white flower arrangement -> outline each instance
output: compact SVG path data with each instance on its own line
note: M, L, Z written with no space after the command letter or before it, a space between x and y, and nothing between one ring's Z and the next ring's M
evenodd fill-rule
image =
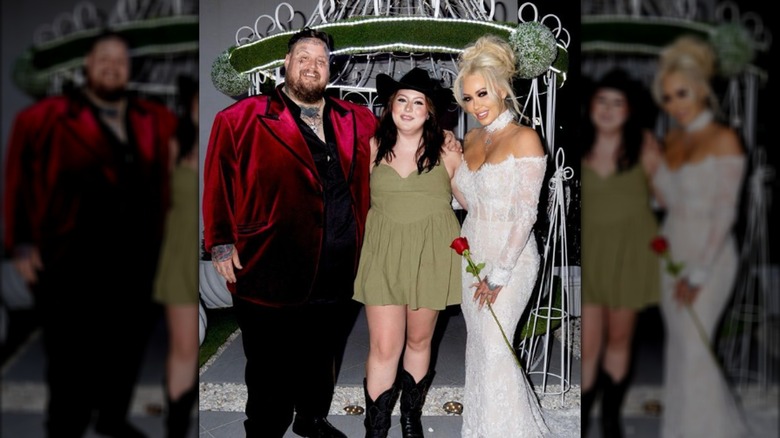
M212 82L217 89L226 95L234 97L247 93L251 84L251 80L247 74L238 72L234 69L229 60L229 50L226 50L217 57L212 64L211 75Z
M725 23L714 28L710 36L712 45L715 49L717 55L720 71L724 76L729 77L734 76L742 72L743 69L753 61L756 50L755 43L746 28L737 23Z
M537 21L527 21L519 24L512 32L509 37L509 42L516 54L517 58L517 70L518 76L524 79L531 79L545 73L556 58L558 53L556 40L551 30L545 25Z

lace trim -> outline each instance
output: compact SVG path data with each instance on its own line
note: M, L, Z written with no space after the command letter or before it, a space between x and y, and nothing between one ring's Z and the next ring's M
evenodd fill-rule
M461 166L465 168L469 173L478 173L482 169L486 167L496 167L504 165L509 162L515 163L526 160L533 161L537 161L542 162L547 160L547 156L527 156L517 157L510 154L504 160L495 163L485 162L481 165L475 170L470 169L467 162L463 159Z
M696 167L702 165L711 161L732 161L730 160L738 161L742 161L747 158L743 155L718 155L710 154L705 157L697 161L684 163L674 169L670 168L666 162L662 160L660 163L661 167L665 168L668 173L676 173L685 168Z

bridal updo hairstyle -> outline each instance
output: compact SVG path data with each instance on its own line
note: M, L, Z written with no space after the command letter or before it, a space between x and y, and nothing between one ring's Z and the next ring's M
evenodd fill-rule
M459 105L464 106L462 84L464 77L472 75L479 75L484 78L489 96L497 101L500 100L500 91L507 92L507 101L512 102L506 106L511 107L517 115L522 114L512 86L512 79L516 73L516 56L509 43L495 35L489 34L481 37L465 48L459 56L458 62L459 72L453 84L454 94Z
M659 65L652 86L653 98L659 106L663 106L663 82L666 77L675 73L680 74L697 87L694 92L703 94L702 100L706 100L711 109L717 109L717 102L711 86L711 80L714 76L716 63L716 55L711 45L701 38L689 35L685 35L680 37L671 44L663 49L659 58Z

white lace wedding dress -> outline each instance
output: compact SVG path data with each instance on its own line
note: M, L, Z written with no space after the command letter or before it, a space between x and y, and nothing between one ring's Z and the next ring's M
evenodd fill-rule
M464 160L456 174L455 184L463 196L467 214L462 227L462 235L468 239L474 263L486 262L481 274L505 285L500 292L493 308L510 341L520 318L529 301L536 279L541 257L531 230L536 221L537 207L546 167L547 157L530 157L516 158L511 156L504 161L496 164L485 163L475 171L471 171ZM524 372L518 367L486 305L480 311L473 299L475 278L464 271L462 308L467 330L462 438L533 438L549 434L537 397Z
M673 170L661 164L653 180L657 195L667 211L660 231L668 239L672 260L685 263L683 274L703 280L703 285L692 307L702 324L711 343L715 338L715 330L732 293L737 271L738 254L735 241L731 231L737 214L739 194L745 170L745 157L733 156L710 156L699 162L685 164ZM665 438L689 437L736 438L747 436L745 423L721 371L705 345L691 315L673 299L675 279L662 268L661 309L666 328L663 411L661 436Z

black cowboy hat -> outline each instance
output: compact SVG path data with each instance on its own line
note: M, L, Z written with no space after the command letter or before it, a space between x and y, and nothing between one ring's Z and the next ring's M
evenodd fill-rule
M639 123L644 127L650 128L654 125L657 114L657 107L654 103L648 88L642 82L635 78L626 70L620 67L614 67L608 71L599 79L592 82L589 88L588 96L589 102L598 90L605 88L614 89L623 93L631 106L631 110Z
M595 94L599 89L606 88L614 89L620 91L627 96L628 100L632 103L636 103L634 99L641 88L641 84L635 79L624 69L617 67L606 72L599 80L593 82L591 91L591 95Z
M411 89L422 93L431 99L436 107L437 113L441 115L455 103L452 90L442 87L440 81L431 78L426 70L416 67L405 74L401 79L397 81L387 74L378 74L376 78L376 85L379 103L386 104L389 98L399 89Z

